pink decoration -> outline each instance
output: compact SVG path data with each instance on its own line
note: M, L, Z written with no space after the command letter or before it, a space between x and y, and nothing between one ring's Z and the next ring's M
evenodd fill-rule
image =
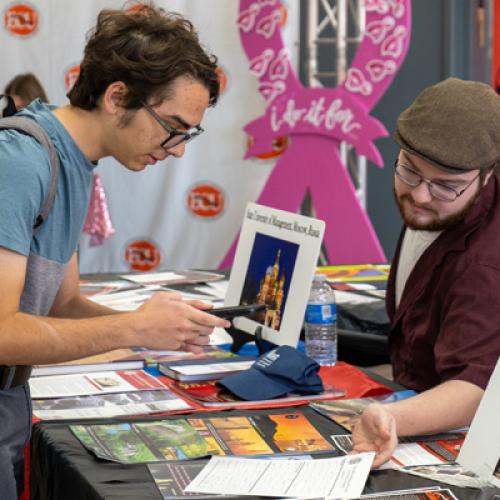
M93 184L88 211L84 225L83 232L90 235L90 247L102 245L104 241L115 233L110 216L106 196L102 182L98 174L93 174Z
M368 217L358 201L354 187L339 153L340 142L345 141L354 146L358 154L365 156L381 168L384 163L373 141L388 135L384 126L370 115L370 111L390 85L408 50L410 35L410 0L365 0L366 18L366 32L359 46L344 83L336 88L304 88L297 79L282 39L280 28L283 8L279 0L241 0L238 22L241 41L250 63L250 69L260 81L259 90L267 102L265 114L245 126L244 130L252 137L245 158L272 151L273 141L280 137L290 136L289 145L280 157L256 203L294 212L298 211L306 193L310 192L316 215L327 222L324 243L331 263L385 262L386 258ZM237 244L234 240L220 267L230 267Z

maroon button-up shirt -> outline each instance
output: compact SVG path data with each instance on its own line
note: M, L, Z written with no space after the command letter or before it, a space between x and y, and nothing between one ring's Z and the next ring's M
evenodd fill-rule
M482 191L478 200L464 221L445 231L426 249L415 265L407 281L397 311L395 305L395 285L401 247L405 229L402 230L391 269L387 291L387 309L392 325L389 342L395 380L402 385L418 391L426 390L446 381L456 379L471 382L484 389L500 354L500 181L494 174Z

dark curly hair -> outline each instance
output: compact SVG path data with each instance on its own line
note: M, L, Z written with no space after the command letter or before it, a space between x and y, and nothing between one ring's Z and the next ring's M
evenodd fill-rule
M124 81L128 90L122 104L126 110L140 109L142 102L161 101L169 97L172 84L178 77L188 77L196 80L206 87L209 92L209 105L215 105L219 94L219 83L216 71L218 58L207 53L202 47L192 23L178 14L167 12L153 4L144 4L135 9L123 10L103 10L99 13L96 26L90 33L85 49L78 79L67 95L72 105L87 110L94 110L97 106L98 100L110 84L116 81Z

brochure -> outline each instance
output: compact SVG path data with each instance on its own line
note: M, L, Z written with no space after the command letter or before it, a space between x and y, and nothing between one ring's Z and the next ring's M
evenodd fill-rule
M328 401L316 403L310 403L310 407L329 418L347 430L351 432L360 416L368 405L376 402L384 404L390 403L409 398L417 394L411 390L404 390L381 396L366 398L351 399L345 400Z
M357 264L355 265L345 265L323 266L318 268L318 272L321 273L326 274L328 281L333 282L387 282L390 270L390 265L386 264Z
M448 489L427 487L428 488L422 488L403 490L382 492L377 493L358 496L359 500L458 500L456 496Z
M92 372L132 370L144 368L144 360L136 355L131 350L123 349L122 352L129 354L130 359L124 360L105 361L103 358L100 362L97 357L95 362L88 360L78 360L60 364L44 365L38 365L33 368L31 375L33 377L56 375L65 375L75 373L87 373Z
M146 366L154 366L160 363L167 362L210 359L224 359L237 357L237 355L214 345L208 345L199 347L203 348L201 353L197 354L185 351L159 350L149 350L145 348L141 348L135 349L131 356L133 358L138 356L144 359Z
M216 358L212 359L192 360L184 360L159 363L158 368L161 373L173 379L184 382L188 382L216 380L237 372L249 369L255 361L256 357L234 357L222 360Z
M310 401L336 398L341 397L345 394L345 390L331 386L326 386L323 392L315 394L302 394L290 393L283 397L267 400L252 401L240 400L233 394L213 381L205 382L173 382L170 386L177 394L204 407L214 409L240 408L251 407L261 407L284 406L291 404L303 404Z
M185 492L218 494L264 496L302 498L323 498L348 499L358 497L364 488L375 453L362 453L357 455L316 460L289 460L247 459L232 457L212 457L206 466L186 488Z
M399 470L403 467L417 466L438 465L450 463L455 461L461 446L464 440L464 433L447 433L441 435L417 437L413 438L400 438L400 442L397 446L390 460L378 468L381 469L395 469ZM330 437L336 446L344 452L349 453L352 449L352 436L350 435L336 435Z
M161 362L168 362L182 360L197 360L219 358L232 358L237 356L230 352L213 345L202 346L203 352L199 354L183 351L161 350L150 350L145 348L123 349L118 349L104 353L62 363L47 365L38 365L34 367L31 376L33 377L51 375L60 375L72 373L86 373L96 371L113 371L141 369L145 366L154 366Z
M211 417L207 416L178 419L167 419L144 422L92 425L71 425L70 429L87 448L94 453L97 457L122 463L138 463L171 460L184 460L205 457L211 455L268 455L276 453L297 454L336 453L335 447L314 426L304 414L297 412L287 412L272 414L254 414L246 416Z
M31 397L35 399L50 398L58 398L66 396L80 396L96 394L129 392L132 391L168 389L161 381L142 370L131 370L129 371L109 371L90 373L37 377L29 380L31 393Z
M164 500L174 500L183 498L190 499L212 499L223 495L213 495L190 493L185 493L184 489L199 473L207 463L205 459L204 461L190 461L147 464L148 469L156 484Z
M79 283L79 286L81 294L89 298L95 295L111 294L115 292L133 289L142 288L141 286L133 285L128 280L117 280L107 281L101 280L93 281L81 279Z
M266 309L250 318L240 317L233 319L233 325L238 329L253 335L259 329L264 339L274 344L296 346L298 341L323 236L325 225L323 221L255 204L250 202L246 207L245 214L229 282L225 306L245 305L257 303L265 305Z
M488 487L488 482L480 478L474 473L460 465L455 463L448 464L428 465L408 466L398 470L404 473L455 486L466 488L471 488L484 489Z
M147 273L122 275L121 278L143 285L154 285L167 286L177 284L182 284L203 283L225 279L224 275L219 273L191 270L181 270L183 271L169 272Z
M90 300L101 305L120 311L131 311L136 309L149 299L156 293L163 290L160 286L147 286L135 285L132 287L125 288L111 293L97 294L90 297Z
M164 390L144 391L69 397L50 399L32 399L33 415L42 420L70 420L89 419L110 418L134 415L143 415L193 409L190 405L170 391L165 389Z

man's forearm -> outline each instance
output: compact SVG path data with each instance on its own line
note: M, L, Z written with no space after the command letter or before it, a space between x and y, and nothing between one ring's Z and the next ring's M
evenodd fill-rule
M66 319L34 316L22 313L18 313L4 320L0 323L0 364L21 364L25 365L61 362L96 354L121 347L131 347L135 345L134 324L132 315L128 313L85 319Z
M90 318L100 316L104 316L121 313L120 312L105 306L95 303L86 297L78 294L76 297L60 306L56 309L51 310L50 316L61 318L70 318L74 319L83 318Z
M203 311L206 304L194 301L183 301L181 296L176 293L159 292L133 312L119 313L83 319L66 319L54 317L41 317L18 312L6 312L0 316L0 365L22 364L26 365L55 363L84 357L119 348L142 346L152 349L182 349L200 352L202 346L207 344L214 327L228 328L230 324L227 320L211 315ZM58 306L57 311L65 310Z
M409 436L431 434L458 428L469 425L476 411L484 391L479 387L469 382L458 380L451 380L406 400L386 405L386 407L394 417L396 422L396 428L398 436Z

